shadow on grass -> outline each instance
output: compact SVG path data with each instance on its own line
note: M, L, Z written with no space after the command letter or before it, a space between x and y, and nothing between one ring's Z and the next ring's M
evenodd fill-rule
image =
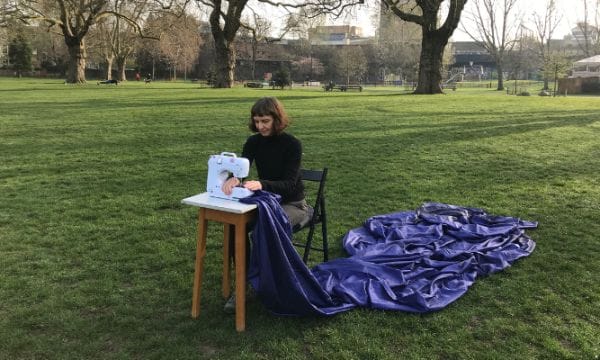
M395 123L387 127L381 127L387 125L380 123L360 126L361 130L349 131L347 138L366 138L371 137L380 141L386 142L413 143L420 140L429 144L440 144L450 142L498 137L552 129L573 126L582 127L589 126L600 121L595 110L575 111L550 112L539 114L545 118L532 119L529 114L523 112L522 117L516 117L514 113L509 120L504 119L498 120L478 120L454 122L445 122L438 124L427 123L417 124ZM417 132L399 133L395 135L385 135L385 133L405 129L422 129ZM448 117L448 113L439 113L440 117ZM373 130L385 130L373 135ZM464 113L465 116L472 117L473 113ZM391 141L386 141L387 136Z

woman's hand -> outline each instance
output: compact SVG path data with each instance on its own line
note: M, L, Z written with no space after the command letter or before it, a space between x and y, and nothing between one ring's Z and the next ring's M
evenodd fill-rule
M239 179L235 177L231 177L224 182L221 189L225 195L231 195L232 192L234 187L238 186L240 184L240 180Z
M253 191L262 190L262 183L261 185L260 181L247 181L242 185L247 189Z

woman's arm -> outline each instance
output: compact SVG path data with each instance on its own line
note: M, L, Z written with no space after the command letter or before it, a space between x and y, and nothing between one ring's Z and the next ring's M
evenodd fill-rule
M224 182L221 189L225 195L231 195L232 192L234 187L238 186L240 184L240 180L239 179L235 177L231 177Z
M232 193L234 187L240 186L241 182L237 177L232 176L225 181L222 186L222 190L224 194L229 195ZM249 161L251 166L254 159L254 147L251 143L250 138L248 138L245 143L243 147L242 153L242 157L247 158ZM260 189L251 188L246 186L246 181L243 186L250 190L255 191Z

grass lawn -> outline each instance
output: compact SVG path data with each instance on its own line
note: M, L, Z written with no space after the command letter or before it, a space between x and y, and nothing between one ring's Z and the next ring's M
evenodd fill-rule
M305 359L592 359L600 357L600 97L518 97L487 89L461 89L436 96L413 96L392 88L367 88L364 92L326 93L319 90L203 89L193 83L126 83L115 86L70 86L55 80L0 79L0 359L90 359L94 358L143 359ZM492 214L513 216L539 222L539 229L527 231L538 244L534 253L505 271L476 281L466 295L442 311L424 315L358 309L329 318L282 318L269 314L256 299L248 302L246 332L237 334L233 317L222 312L220 226L210 225L200 319L190 318L197 209L180 204L180 199L204 191L208 156L223 151L239 152L248 132L245 126L250 107L258 97L276 95L283 101L294 123L289 130L303 141L305 168L330 167L327 195L332 258L345 256L338 239L370 216L415 208L427 200L483 208ZM314 253L310 265L318 264L320 254Z

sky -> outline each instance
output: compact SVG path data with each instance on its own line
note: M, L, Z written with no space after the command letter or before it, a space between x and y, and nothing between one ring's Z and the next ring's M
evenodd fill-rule
M575 26L576 22L583 19L583 0L556 0L558 12L562 14L562 18L552 38L562 39L565 35L569 34L571 29ZM363 27L363 35L368 36L373 36L375 32L375 28L372 24L372 10L364 9L357 10L355 14L348 16L344 19L340 19L333 21L328 21L328 23L355 25ZM519 0L519 5L522 9L525 21L530 20L534 11L536 11L540 14L544 14L546 5L549 0ZM461 29L462 25L459 25L459 27L454 33L452 39L455 41L464 41L471 40L469 36ZM466 11L473 5L473 0L467 2Z

